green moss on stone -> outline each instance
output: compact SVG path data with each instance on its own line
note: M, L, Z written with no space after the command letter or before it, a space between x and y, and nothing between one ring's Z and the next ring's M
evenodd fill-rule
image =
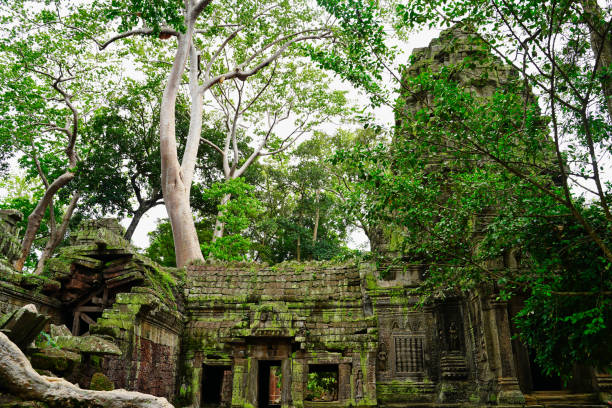
M115 389L114 383L105 375L101 372L97 372L93 374L90 382L89 389L93 390L102 391L110 391Z

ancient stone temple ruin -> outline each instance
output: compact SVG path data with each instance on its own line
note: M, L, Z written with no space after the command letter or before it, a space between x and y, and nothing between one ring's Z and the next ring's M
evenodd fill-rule
M403 262L401 258L379 261L335 263L284 263L273 266L250 263L204 263L181 269L163 268L138 253L122 236L122 229L115 219L87 221L71 236L71 243L48 262L41 276L17 274L10 266L20 250L15 227L21 216L16 212L0 211L0 316L0 331L15 332L16 310L31 303L50 320L42 323L52 343L60 343L70 364L57 364L58 354L37 340L35 346L24 346L34 367L47 373L63 376L85 388L101 381L116 387L165 397L177 407L310 407L515 406L540 403L531 397L533 390L563 386L542 382L527 349L514 336L511 319L521 305L500 300L493 289L484 287L467 295L450 295L419 307L414 290L421 282L427 265ZM612 377L588 367L575 367L583 374L567 389L582 393L583 405L595 405L612 392ZM456 46L451 54L436 40L428 48L417 50L416 55L443 62L466 50ZM326 391L318 394L310 386L313 376L326 380ZM4 392L0 383L0 407Z

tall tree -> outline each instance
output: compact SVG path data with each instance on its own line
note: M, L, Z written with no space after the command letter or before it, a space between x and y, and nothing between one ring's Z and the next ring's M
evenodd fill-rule
M0 46L0 57L5 68L2 72L0 95L2 114L0 125L1 143L14 151L26 155L24 160L40 178L46 190L29 216L22 244L21 256L14 265L17 270L22 270L46 210L50 211L50 236L36 271L41 272L44 261L64 237L69 220L79 198L78 193L74 193L60 224L56 226L53 201L56 194L75 178L78 161L77 144L81 127L81 120L93 93L85 84L93 85L93 79L99 81L100 70L96 69L97 61L83 36L68 34L65 24L71 24L72 7L55 7L50 5L31 7L30 2L23 0L2 6L5 21Z
M350 9L322 1L324 11L307 2L245 2L201 0L188 0L184 4L159 2L143 4L137 1L113 1L107 16L123 18L120 28L124 31L100 45L102 49L119 39L135 35L155 35L177 38L177 47L162 99L160 118L160 132L162 189L171 222L176 245L177 263L180 267L193 260L202 259L189 201L189 196L201 133L204 94L213 87L230 80L236 79L244 82L264 69L289 50L295 50L297 44L328 39L345 31L346 25L335 24L334 16ZM191 115L190 130L185 151L181 163L178 156L175 130L175 107L182 76L185 70L189 60L189 91L191 98ZM231 56L237 64L226 68L225 72L213 71L213 67L221 65L227 53L226 46L236 38L249 45L244 54ZM356 17L369 23L354 36L367 43L372 30L379 35L379 28L370 14L366 13ZM359 63L366 64L374 59L367 53L362 53L363 60ZM317 54L321 50L309 49L309 55ZM345 20L351 17L343 16Z
M260 169L261 176L256 180L259 198L266 209L251 234L255 242L253 258L274 263L292 259L301 260L325 260L346 255L348 251L344 243L349 229L350 222L341 211L341 201L335 192L330 170L333 166L329 160L335 150L334 146L329 135L315 131L313 137L304 141L294 148L278 155L269 157L262 161Z

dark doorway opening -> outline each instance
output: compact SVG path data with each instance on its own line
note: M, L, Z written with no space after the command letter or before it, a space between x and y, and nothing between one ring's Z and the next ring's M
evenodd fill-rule
M281 366L280 361L274 360L270 361L266 360L260 360L258 368L258 408L280 407L281 403Z
M231 366L213 365L209 365L205 364L203 367L202 384L202 406L217 406L226 405L231 398Z
M531 374L533 387L532 386L533 391L550 391L561 390L564 388L561 379L558 375L550 376L546 375L544 371L541 366L536 363L535 358L535 353L532 351L530 351L529 356L529 361L531 370Z
M338 401L338 364L312 364L308 366L308 374L306 400L309 401ZM361 384L356 384L356 388L360 391ZM362 382L362 379L358 378L355 382Z

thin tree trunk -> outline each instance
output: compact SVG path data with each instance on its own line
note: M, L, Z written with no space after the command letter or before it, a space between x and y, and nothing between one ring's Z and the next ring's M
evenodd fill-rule
M300 262L301 260L301 235L299 231L298 230L297 244L297 248L296 252L297 258L297 262Z
M179 35L177 49L173 65L169 75L162 99L160 117L160 141L162 189L165 203L172 227L176 256L176 265L181 268L191 261L203 259L190 205L187 187L184 182L183 175L178 158L175 128L175 112L177 95L182 75L185 69L185 65L194 29L193 21L189 21L186 33Z
M131 242L132 237L136 228L138 225L142 217L147 210L151 208L151 207L144 209L141 205L133 214L133 216L127 229L124 235L124 239Z
M585 21L589 25L591 48L595 57L596 71L608 70L612 64L612 39L610 35L610 23L606 22L601 7L598 5L596 0L582 0L581 2L584 12ZM606 101L608 112L612 120L612 78L609 74L601 77L601 82L602 88Z
M313 243L316 243L317 239L318 229L320 217L319 198L319 191L317 191L316 194L316 203L315 201L316 209L315 218L313 232Z
M46 262L53 254L65 236L70 220L80 198L80 193L75 192L62 218L62 221L59 227L52 230L46 245L38 261L35 274L42 274Z
M36 233L39 228L47 208L51 202L53 197L58 190L68 184L75 176L75 174L71 172L65 172L51 183L43 196L39 201L36 207L28 217L28 222L25 234L22 242L21 255L14 263L14 268L18 271L22 271L26 260L30 253L31 248L35 238Z
M197 159L202 129L203 105L203 94L199 89L198 75L199 69L197 52L192 43L189 50L190 69L189 76L189 83L191 98L190 120L188 136L182 160L181 167L184 173L184 180L187 196L189 197L193 176Z
M150 202L153 200L145 200L133 214L132 220L131 220L129 225L124 235L124 240L131 241L133 235L138 225L145 213L156 206L162 204L156 201Z
M212 242L214 242L218 239L223 237L224 231L224 222L220 219L223 215L223 210L220 210L217 215L214 229L213 233ZM222 198L220 205L225 206L229 202L231 198L231 194L225 194Z

